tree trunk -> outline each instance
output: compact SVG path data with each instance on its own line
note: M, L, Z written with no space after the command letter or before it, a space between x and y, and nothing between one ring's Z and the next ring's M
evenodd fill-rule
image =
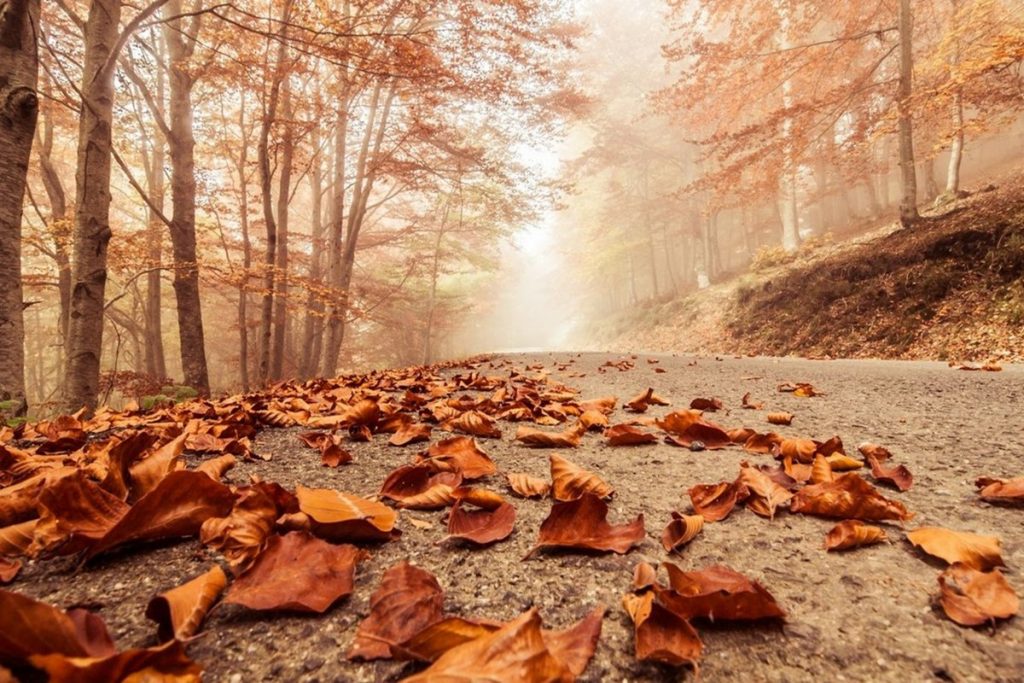
M23 414L27 409L24 360L24 308L21 275L21 235L22 209L29 161L38 113L38 98L37 94L38 62L39 0L9 0L0 15L0 151L0 181L5 197L0 203L0 341L0 398L20 402L16 413Z
M279 166L279 182L277 202L277 238L275 268L274 328L271 367L271 380L280 381L283 376L287 322L288 268L288 209L290 197L292 164L294 149L294 129L292 121L291 88L289 78L283 81L281 95L282 124L281 155Z
M162 219L153 207L149 207L146 237L146 247L150 270L146 278L146 295L144 335L146 340L145 351L145 363L147 374L161 381L167 379L166 358L163 344L162 323L162 291L163 233L165 226ZM162 131L155 130L151 137L153 141L152 156L147 175L148 194L155 208L163 212L165 199L165 182L164 178L165 148ZM163 108L165 100L165 78L163 70L158 68L156 72L156 104Z
M74 259L69 337L64 386L64 403L67 410L74 411L84 406L90 409L96 406L103 341L103 331L108 244L111 237L109 221L112 136L112 117L114 101L113 74L113 51L117 40L122 0L92 0L85 29L85 42L76 179L77 201L74 235Z
M210 390L199 287L199 269L197 259L195 220L196 214L196 187L194 157L194 137L191 93L194 81L187 66L193 53L201 15L196 15L188 29L183 19L166 20L164 33L170 63L169 92L170 134L168 145L172 169L171 185L172 203L171 238L174 261L173 285L176 299L183 381L203 396L209 395ZM168 18L182 14L182 0L168 0L166 11Z
M330 234L328 246L328 266L327 279L329 287L334 291L327 314L322 355L321 375L325 377L334 376L337 362L337 351L340 347L340 326L341 318L337 293L340 289L342 276L342 254L344 231L345 182L346 178L345 168L347 151L348 92L346 87L339 102L335 132L335 152ZM347 77L347 68L343 68L340 76Z
M243 253L242 275L239 282L239 297L237 310L239 333L239 366L241 383L244 391L248 392L250 387L248 325L247 305L248 301L248 283L252 260L252 251L249 233L249 221L247 173L249 138L245 122L245 103L243 94L239 109L239 126L241 138L240 152L236 162L240 188L239 204L240 208L240 223Z
M322 297L316 293L316 288L322 284L322 256L324 245L324 226L322 212L322 198L323 188L322 159L317 152L312 164L310 177L311 203L311 248L308 291L302 335L302 352L299 373L301 379L308 379L319 367L320 347L322 336L323 304ZM320 127L314 127L312 144L314 151L320 148Z
M60 305L58 321L59 343L59 359L62 363L67 345L68 324L70 308L71 284L71 264L68 252L68 226L66 193L59 173L53 162L52 151L54 123L48 109L43 108L42 113L42 133L38 142L38 156L40 163L40 173L50 206L51 211L49 228L54 244L54 256L58 271L58 289ZM44 94L48 94L49 88L44 85Z
M899 158L902 182L902 195L900 205L900 222L905 227L909 227L919 220L917 205L917 184L913 143L913 125L910 99L913 93L913 46L912 42L913 22L910 0L899 0L900 67L898 97L899 131Z
M440 224L435 241L432 258L430 290L424 336L423 358L422 363L428 366L433 360L433 350L432 346L433 326L435 316L437 292L437 286L440 270L440 260L446 226L450 211L451 198L445 205Z
M949 195L955 197L960 189L960 172L965 139L964 132L964 109L962 92L957 89L952 107L952 124L954 128L954 136L951 144L945 191Z

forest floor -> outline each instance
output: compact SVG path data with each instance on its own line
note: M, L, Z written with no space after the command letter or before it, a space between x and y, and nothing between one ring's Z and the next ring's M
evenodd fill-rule
M614 351L725 353L832 358L878 358L965 361L1024 360L1024 174L1018 171L1000 177L962 199L926 210L923 222L906 231L891 223L849 240L816 239L792 255L770 254L749 272L680 298L643 304L588 331L596 339L595 348Z
M822 540L834 522L782 511L771 521L739 507L721 522L706 524L702 533L676 556L665 553L658 539L673 510L688 510L687 490L695 484L734 480L742 461L773 464L772 456L747 453L738 447L700 453L664 444L610 448L599 434L586 434L580 447L557 452L606 479L615 489L608 521L619 525L643 513L647 530L643 544L624 555L543 551L525 562L551 501L512 498L518 516L511 537L488 548L473 549L456 542L438 543L446 536L442 512L401 512L401 539L371 548L371 558L358 566L354 593L321 616L265 615L230 606L214 609L188 653L206 668L208 681L393 681L418 669L411 663L349 661L345 656L385 569L405 559L435 574L444 590L446 613L507 621L537 605L547 625L564 627L601 603L609 607L595 655L581 681L649 681L694 680L692 669L636 663L632 625L621 604L638 562L674 562L687 571L722 563L763 584L788 614L784 622L730 626L698 625L706 650L699 669L705 681L1024 681L1024 616L991 627L965 628L950 621L936 604L937 578L944 565L911 547L901 525L884 524L890 542L847 552L825 552ZM980 502L972 482L979 476L1008 477L1024 475L1024 367L1009 365L1001 372L962 372L934 362L639 356L626 371L602 366L624 356L556 353L513 356L482 363L476 370L487 376L542 363L553 379L579 389L583 399L615 394L621 405L611 417L613 425L637 417L622 411L621 403L650 386L672 405L650 408L649 416L685 408L697 397L720 397L726 408L710 417L724 426L768 430L767 412L793 412L793 426L769 428L789 437L842 438L850 455L865 440L883 445L914 474L914 486L904 493L881 489L915 514L906 527L935 526L1001 537L1008 582L1024 595L1024 509ZM10 588L59 606L86 605L99 610L120 646L153 645L155 628L143 616L148 599L193 577L209 566L210 554L195 540L133 549L76 569L72 561L29 561ZM259 458L241 462L226 477L242 484L253 474L291 489L300 484L374 496L390 471L406 463L421 446L393 447L381 435L366 443L346 443L355 461L334 469L320 466L320 456L295 438L301 428L263 429L252 446ZM502 473L518 470L547 480L550 450L530 449L512 439L517 425L499 420L503 439L477 439L500 470L483 484L508 495ZM782 382L810 382L824 395L806 398L776 390ZM741 397L748 391L764 410L741 410Z

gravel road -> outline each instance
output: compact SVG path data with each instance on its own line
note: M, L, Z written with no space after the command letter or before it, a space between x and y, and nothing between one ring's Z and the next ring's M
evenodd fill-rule
M692 452L664 444L610 449L599 435L588 434L580 448L557 452L598 473L616 488L609 519L618 524L644 513L648 538L626 556L543 553L523 562L551 503L516 499L517 528L509 540L481 550L437 542L446 535L441 512L402 512L402 539L379 547L358 569L355 593L321 617L252 615L234 607L217 608L189 652L206 667L208 681L391 681L415 671L411 664L348 662L345 656L358 622L368 613L370 596L385 569L404 558L435 573L445 591L448 613L507 620L535 604L550 627L568 625L600 602L609 606L598 650L582 681L692 681L692 668L674 669L634 661L632 627L620 604L637 562L673 561L686 570L722 563L761 582L790 614L784 625L699 626L706 648L700 674L704 681L1024 681L1024 615L990 628L968 629L950 622L932 600L943 563L928 559L906 542L901 526L887 526L890 543L843 553L826 553L821 545L830 521L782 512L771 522L739 508L727 520L711 524L677 557L668 557L658 540L672 510L688 510L688 487L734 479L742 461L771 462L735 448L714 452ZM720 398L727 408L712 417L725 426L770 430L764 416L771 411L794 412L793 426L770 428L785 435L823 440L839 434L852 455L864 440L881 444L913 472L915 482L910 492L884 491L916 513L906 527L939 526L1001 537L1008 581L1024 596L1024 508L993 506L977 500L973 483L978 476L1024 476L1024 366L1008 366L1001 372L963 372L939 363L886 361L811 361L784 359L540 353L505 356L518 366L567 364L552 376L581 390L583 399L615 394L622 403L650 386L672 406L650 410L655 415L686 407L694 397ZM142 616L148 598L202 572L211 562L196 541L128 551L76 572L70 562L30 562L12 588L62 606L84 603L98 608L121 646L153 645L155 628ZM253 473L286 486L330 487L364 495L375 494L388 472L407 461L421 446L389 447L382 436L367 444L352 444L355 463L335 469L321 468L318 454L302 446L290 429L263 431L254 447L273 459L240 464L228 477L240 483ZM502 471L524 471L547 479L549 451L529 449L513 442L514 424L501 423L505 438L480 442ZM785 381L810 382L825 395L806 399L776 390ZM626 358L636 364L631 370L598 372L601 364ZM763 411L742 410L739 403L746 392L766 405ZM430 529L411 525L408 516L434 523ZM505 492L503 476L491 479L491 488ZM619 409L612 417L613 424L633 417Z

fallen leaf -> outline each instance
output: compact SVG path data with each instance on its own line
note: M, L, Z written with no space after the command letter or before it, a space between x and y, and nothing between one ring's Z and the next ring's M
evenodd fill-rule
M760 410L763 408L764 404L760 402L753 402L751 399L751 393L747 391L743 396L741 400L741 404L742 408L746 409L755 410Z
M1019 598L998 569L984 572L960 563L955 563L938 576L940 591L939 601L946 615L956 623L967 626L975 626L987 623L994 623L996 619L1007 619L1017 614L1020 607Z
M923 527L907 533L907 539L914 545L930 555L940 558L951 564L960 563L973 569L986 570L994 567L1005 566L1001 556L1001 542L998 537L981 535L968 532L960 532L938 527Z
M743 449L749 453L760 454L769 454L784 440L780 435L773 433L769 433L765 434L755 433L746 440L743 445Z
M309 517L311 531L318 536L337 542L389 541L400 533L394 527L397 517L395 511L380 503L330 489L312 489L299 485L296 490L299 511Z
M541 681L556 683L573 681L575 676L566 663L556 658L549 649L541 630L541 621L535 607L498 630L450 649L425 671L405 679L405 683L425 683L439 681L499 681L516 682Z
M832 481L808 486L797 492L792 500L790 508L792 512L842 519L858 519L868 521L895 520L904 521L913 517L901 502L882 497L876 489L856 474L850 473L841 476Z
M642 513L631 523L613 527L606 521L608 505L597 496L587 493L574 501L554 503L548 516L541 525L538 541L525 558L529 558L541 548L555 547L597 551L612 551L623 555L632 547L642 542L645 534L643 517Z
M550 459L550 467L552 484L552 496L559 501L569 501L574 500L586 494L592 494L600 498L608 498L614 494L614 489L597 475L582 468L557 454L551 454Z
M1024 477L1019 477L1007 480L983 477L976 480L975 484L979 489L978 494L982 499L990 502L1007 503L1024 503Z
M613 396L609 397L605 397L583 401L578 404L581 411L584 414L591 411L597 411L607 416L614 411L617 401L616 397Z
M662 565L668 572L670 590L656 590L659 601L678 616L685 619L704 618L714 621L740 620L744 621L777 618L785 618L785 613L768 591L758 583L727 567L720 565L714 565L700 571L684 572L674 564L666 562Z
M606 414L596 409L591 409L583 412L579 417L579 422L588 430L601 430L605 428L610 424Z
M551 488L551 484L545 480L523 473L508 473L507 478L510 489L516 494L525 498L538 498L545 497L549 492Z
M25 555L33 543L35 529L39 520L32 519L21 523L8 526L0 529L0 556L5 555L14 557Z
M541 448L573 448L579 446L582 436L586 429L582 422L578 422L573 426L562 432L557 433L547 432L526 426L519 426L514 439L530 447Z
M401 427L389 440L389 444L395 446L404 446L413 443L427 441L431 438L432 427L424 423L411 423Z
M913 482L913 476L909 470L904 466L900 465L893 467L885 467L872 455L867 455L866 458L871 470L872 475L877 482L890 484L902 492L910 489Z
M864 524L855 520L847 520L839 523L830 530L826 536L825 547L827 551L851 549L883 542L888 539L884 531L878 527Z
M379 585L370 598L370 613L358 626L354 641L347 658L367 660L390 658L392 646L399 645L442 619L444 596L437 579L429 572L404 561L389 568L384 574Z
M460 414L457 418L443 422L442 427L448 430L485 438L501 439L502 434L500 429L492 418L482 412L471 410Z
M891 451L879 445L871 443L863 443L858 446L859 452L866 458L869 456L873 456L880 462L884 462L892 457Z
M158 624L158 636L162 642L173 639L186 640L197 633L202 622L212 606L227 585L227 576L219 566L214 565L212 569L182 585L158 595L149 602L145 612L146 617Z
M89 479L83 471L78 471L71 475L60 479L48 486L39 494L38 505L40 517L34 529L34 538L30 554L49 553L73 554L91 547L108 532L129 510L130 506Z
M704 517L700 515L683 515L673 510L672 515L672 521L667 525L662 534L661 539L662 544L666 551L670 553L678 550L696 537L702 530L704 522Z
M223 599L223 604L237 604L256 611L281 610L311 613L323 613L339 599L351 594L356 564L369 556L366 552L350 545L334 545L304 532L291 532L281 536L272 536L268 540L265 548L252 565L231 584Z
M176 683L201 683L202 667L187 657L184 644L176 639L159 646L127 650L103 657L75 657L62 654L42 654L30 656L29 661L33 667L43 670L47 675L49 683L109 683L116 680L125 683L147 683L151 681L172 681Z
M638 661L652 661L675 666L690 664L696 665L700 658L703 650L703 644L696 631L687 620L678 616L656 601L654 592L648 591L640 595L631 593L624 596L623 605L634 624L635 656Z
M235 573L248 567L262 550L273 529L276 520L283 514L297 510L297 503L293 496L276 484L262 482L237 489L237 496L229 515L222 517L213 517L203 522L200 531L200 542L222 553Z
M226 472L230 470L238 463L235 455L227 454L204 461L197 466L195 470L206 474L216 481L220 481Z
M781 412L767 414L766 418L769 423L776 425L791 425L794 415L791 413Z
M746 500L750 494L749 489L738 481L713 484L700 484L689 489L688 493L695 512L704 518L705 522L714 522L724 520L731 512L737 503Z
M788 502L795 496L789 491L763 472L743 461L737 482L748 490L750 495L746 502L747 508L759 515L772 519L778 507Z
M428 465L408 465L400 467L389 474L380 491L380 496L396 501L403 508L426 510L434 510L446 507L454 501L452 491L462 484L462 476L457 472L435 472Z
M639 445L654 444L658 442L658 437L655 433L644 432L631 425L625 424L620 424L607 429L604 433L609 446L632 446Z
M59 654L71 657L103 657L111 655L116 651L102 619L84 610L74 609L66 612L45 603L17 593L0 589L0 662L12 663L25 660L34 655Z
M809 439L783 439L777 445L778 451L781 457L789 457L795 462L810 464L813 460L815 455L818 451L818 443Z
M825 457L820 455L816 455L811 466L810 481L815 484L825 483L830 482L835 480L836 476L831 465Z
M507 538L513 531L515 519L515 508L506 501L494 509L467 509L467 500L461 499L456 501L449 513L448 520L448 538L467 541L477 545L488 545Z
M592 658L601 633L606 606L598 605L576 624L564 630L542 630L542 636L551 654L566 665L575 677L583 674Z
M723 408L723 404L721 400L716 398L709 399L705 398L696 398L689 404L691 409L709 412L715 412Z
M651 405L667 406L669 403L655 394L653 388L648 388L646 391L635 397L625 404L625 408L630 412L641 413L646 412Z
M4 556L0 555L0 584L6 584L12 582L20 571L22 564L20 561L11 559Z
M863 467L863 463L856 459L840 453L835 453L826 457L826 459L832 469L837 472L842 472L855 470Z
M433 468L437 471L452 471L460 473L464 479L475 479L485 477L496 473L497 469L494 463L486 453L478 447L474 439L470 437L453 437L434 444L419 458L420 462Z
M174 471L163 478L154 489L141 498L100 538L88 548L84 558L89 559L126 543L158 540L195 535L199 533L202 524L207 518L227 516L233 505L235 496L227 486L215 481L202 472L188 471Z

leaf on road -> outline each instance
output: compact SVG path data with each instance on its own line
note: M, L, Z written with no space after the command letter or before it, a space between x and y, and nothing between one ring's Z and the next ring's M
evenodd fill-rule
M349 659L373 660L391 657L392 646L398 646L443 618L443 592L435 577L429 572L404 561L387 569L370 600L370 613L358 626L354 642L348 654Z
M508 473L507 477L509 488L517 495L526 498L541 498L546 496L549 492L551 488L551 484L547 481L524 473Z
M596 496L588 493L575 500L555 503L541 526L537 543L525 557L529 558L540 549L553 547L597 551L611 551L624 554L643 541L645 535L643 515L639 515L634 521L624 525L612 526L606 520L608 512L608 505Z
M275 522L283 513L297 511L297 502L292 495L276 484L262 482L237 489L237 497L228 516L208 518L200 528L200 542L218 551L225 557L236 574L250 565L262 550L273 529Z
M649 590L639 595L632 593L626 594L623 599L623 606L634 624L635 654L637 661L651 661L676 666L691 664L696 665L700 658L703 650L703 644L693 626L685 619L680 617L657 602L653 591Z
M460 414L457 418L441 423L444 429L484 438L500 439L503 433L492 418L482 412L471 410Z
M472 508L466 507L472 503L472 498L459 498L449 512L448 523L448 539L459 539L478 545L488 545L507 538L513 531L516 513L514 507L506 502L502 502L496 507L482 507Z
M866 459L871 470L871 473L875 480L883 483L890 484L902 492L909 490L913 482L913 475L905 466L901 465L890 467L884 466L874 455L866 455Z
M526 426L519 426L514 439L530 447L541 448L574 448L580 445L582 435L586 432L586 428L581 421L560 433L548 432Z
M714 522L723 520L729 515L738 502L746 501L750 494L749 489L738 481L713 484L699 484L689 489L688 493L695 512L703 517L706 522Z
M653 388L648 388L646 391L633 398L624 405L629 412L640 413L646 412L651 405L666 406L670 404L655 394Z
M659 438L656 434L643 431L632 425L626 424L620 424L607 429L604 434L609 446L632 446L658 443Z
M591 494L601 498L611 497L614 493L614 489L606 482L597 475L582 468L568 460L556 454L551 454L550 459L550 468L552 483L552 496L559 501L569 501L574 500L586 494Z
M453 502L452 491L462 483L462 476L457 472L436 472L427 465L407 465L398 468L389 474L382 486L379 496L396 501L403 508L426 510L434 510L446 507Z
M743 461L737 482L748 490L750 495L746 502L747 508L759 515L772 519L778 507L790 501L794 495L762 471Z
M22 661L33 655L59 654L71 657L104 657L115 653L115 648L102 619L84 610L71 610L67 612L20 594L0 589L0 661Z
M439 681L497 681L518 682L541 681L556 683L573 681L575 677L567 662L560 660L551 652L542 632L539 614L535 607L498 630L465 643L449 650L424 672L405 679L405 683L423 683Z
M689 407L692 409L709 412L715 412L722 409L724 407L722 401L716 398L697 398L692 400Z
M786 617L785 613L768 591L757 582L751 580L742 574L722 565L714 565L700 571L684 572L674 564L666 562L662 566L667 570L669 578L669 590L656 590L659 599L673 612L684 619L705 618L712 621L729 620L745 621Z
M678 550L696 537L702 530L704 523L704 517L700 515L685 515L672 511L672 520L663 531L661 538L662 544L666 551L670 553Z
M1007 619L1017 614L1020 607L1020 600L1001 572L997 569L986 572L956 562L937 577L940 588L939 601L946 615L956 623L967 626L976 626L988 623L994 623L996 619Z
M837 551L851 549L879 543L886 541L887 537L884 530L876 526L868 525L856 520L847 520L837 524L826 534L825 547L828 551Z
M975 485L979 488L978 494L982 499L990 502L1007 503L1024 503L1024 476L1006 480L986 477L976 479Z
M994 567L1005 566L1001 556L1001 542L998 537L981 535L968 532L960 532L938 527L923 527L907 533L907 539L914 545L930 555L944 560L950 564L960 563L973 569L986 570Z
M418 461L432 468L436 471L450 471L460 473L464 479L475 479L485 477L496 473L497 469L494 463L486 453L478 447L474 439L470 437L453 437L434 444L423 454L418 457Z
M30 656L29 661L33 666L46 672L49 683L109 683L114 680L129 683L169 682L178 683L201 683L202 667L187 657L184 644L175 639L160 646L142 649L131 649L103 657L75 657L62 654L43 654Z
M797 492L793 498L790 508L792 512L814 515L828 518L857 519L868 521L896 520L905 521L913 516L902 503L884 497L871 485L856 474L850 473L841 476L832 481L808 486Z
M766 417L769 424L786 426L791 425L794 418L793 413L783 412L768 413Z
M252 566L232 583L222 600L226 604L237 604L256 611L281 610L311 613L323 613L338 600L352 593L355 564L369 556L366 552L350 545L334 545L304 532L291 532L283 536L272 536Z
M315 535L337 542L389 541L401 533L394 527L398 517L394 510L381 503L331 489L312 489L299 485L296 490L299 511L309 517L310 529Z
M427 441L431 438L432 427L424 423L411 423L401 427L392 436L389 440L389 444L395 446L404 446L413 443Z
M158 636L162 642L173 639L186 640L197 633L204 619L227 585L227 577L222 569L215 565L212 569L182 585L158 595L149 602L145 612L146 617L158 624Z

